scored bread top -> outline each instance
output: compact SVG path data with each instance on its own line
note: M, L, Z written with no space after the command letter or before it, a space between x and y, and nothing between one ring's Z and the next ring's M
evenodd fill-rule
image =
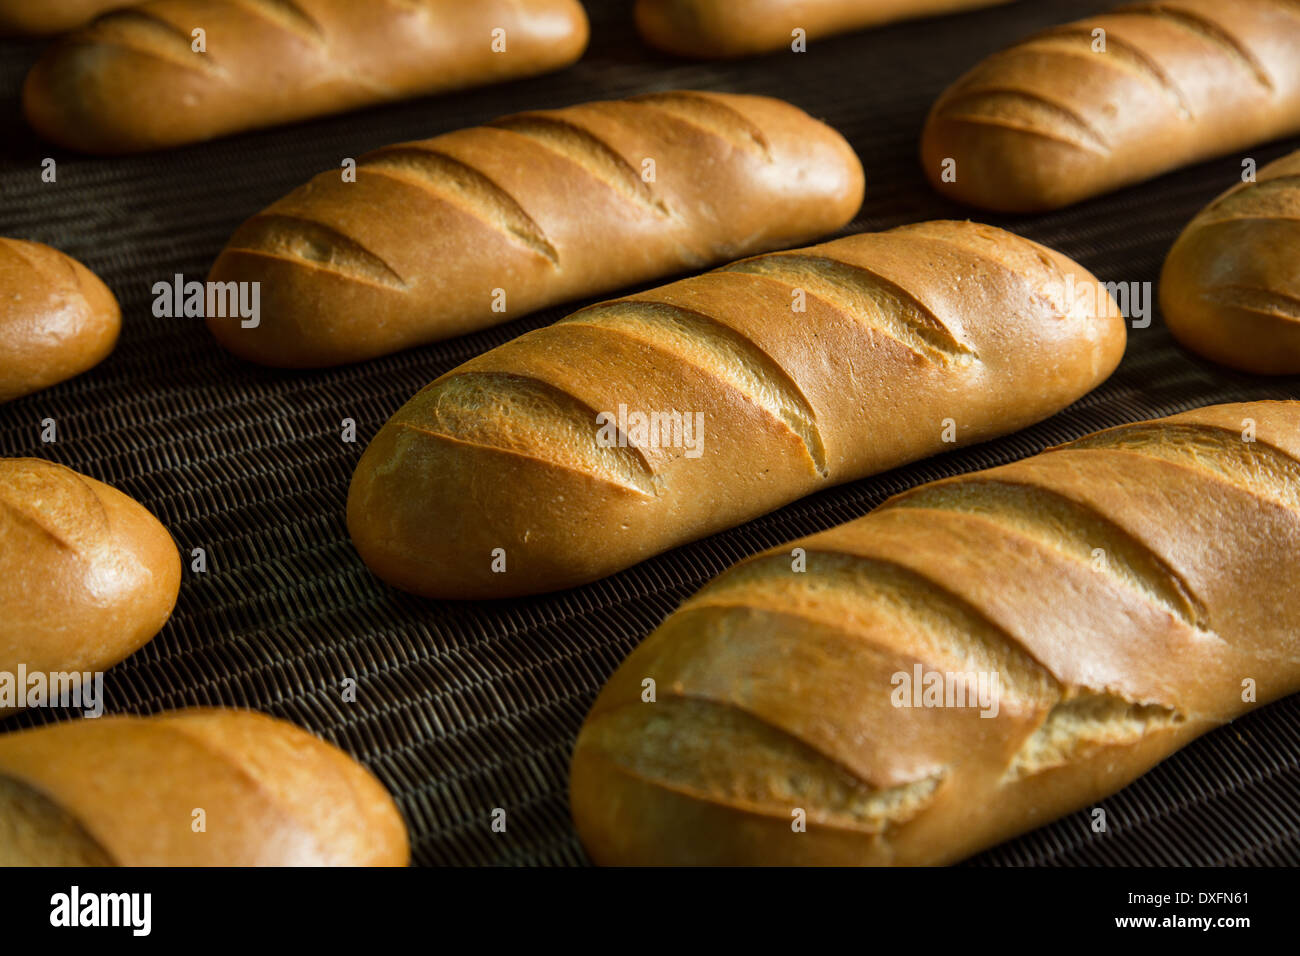
M355 182L344 182L338 170L324 173L243 224L211 270L213 281L262 281L261 325L243 329L238 319L208 321L220 344L245 358L272 365L326 365L363 359L506 321L549 305L813 238L840 227L856 213L863 195L863 172L851 148L836 132L787 103L767 97L676 91L505 117L487 125L378 150L359 159Z
M927 484L896 497L865 517L759 555L723 574L683 604L619 667L593 706L575 751L572 790L576 823L597 862L819 862L921 864L949 862L1113 792L1190 739L1250 708L1300 689L1300 591L1283 584L1300 574L1300 402L1259 402L1200 409L1157 421L1118 426L1010 465ZM919 669L968 681L996 674L996 712L986 717L974 706L899 706L891 694ZM807 814L808 833L791 833L793 809ZM647 678L657 687L656 703L643 702Z
M140 503L108 486L55 463L37 459L0 459L0 608L0 671L15 674L21 664L30 672L98 672L123 659L153 637L165 623L177 598L181 577L180 556L167 530Z
M0 237L0 403L21 397L80 374L102 361L113 350L121 330L121 312L115 297L102 281L77 261L59 251L39 243Z
M41 135L61 145L93 153L115 154L158 149L412 96L507 80L565 67L580 57L589 39L588 23L580 0L365 0L151 0L111 12L54 43L29 73L22 92L25 117Z
M190 709L148 718L116 717L70 721L0 736L0 782L11 781L8 796L0 786L0 799L25 810L24 818L0 827L0 859L25 853L32 858L17 861L29 865L70 857L125 866L404 865L410 856L405 827L391 796L365 768L342 751L287 722L244 710Z
M1162 0L1134 4L1043 32L987 58L950 87L934 105L922 138L923 164L936 189L979 207L1009 211L1037 211L1054 208L1152 177L1164 171L1300 131L1300 3L1291 0ZM945 160L956 160L955 181L945 181Z
M1252 182L1238 183L1202 210L1184 230L1167 257L1161 277L1160 293L1162 312L1171 331L1186 346L1212 360L1250 372L1265 374L1300 374L1300 150L1261 168Z
M934 221L738 262L701 276L582 310L462 364L416 395L378 434L358 465L349 496L349 527L361 555L380 577L416 593L446 597L495 597L554 589L593 580L679 544L743 522L821 488L883 470L950 447L1017 430L1054 413L1108 377L1124 351L1124 319L1103 287L1077 263L1019 236L975 223ZM698 450L639 439L622 423L617 444L602 439L599 415L617 416L621 405L640 413L680 414L700 423ZM506 573L492 571L490 554L500 547L508 556Z

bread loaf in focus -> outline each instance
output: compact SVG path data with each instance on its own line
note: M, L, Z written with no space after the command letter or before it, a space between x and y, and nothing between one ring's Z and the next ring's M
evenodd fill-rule
M20 666L30 674L99 672L122 660L156 635L168 618L178 596L181 570L179 552L165 528L140 503L108 486L63 466L37 459L0 459L0 675L16 681ZM0 716L17 709L0 701Z
M348 528L363 559L379 577L409 592L443 598L491 598L548 591L596 580L685 542L743 523L812 492L967 443L1015 431L1058 411L1106 379L1123 354L1126 325L1113 301L1086 270L1060 254L1002 230L967 222L931 222L737 262L705 275L588 308L490 351L442 376L401 408L371 442L354 473L348 501ZM643 433L621 410L659 416L657 429Z
M26 35L43 36L70 30L83 25L102 13L131 5L141 0L0 0L0 36Z
M848 223L862 203L862 165L839 134L785 102L765 97L678 91L523 114L423 141L392 146L360 158L354 182L344 182L339 170L323 173L242 225L215 263L210 280L261 282L261 324L245 329L240 318L209 318L209 326L222 346L245 359L276 366L324 366L356 361L494 325L558 303L818 237Z
M0 865L241 866L405 866L409 853L405 826L391 797L367 769L337 748L286 722L249 711L193 709L148 718L116 717L74 720L0 736Z
M32 69L23 88L24 113L39 134L60 145L90 153L119 154L169 147L399 99L520 78L559 69L580 58L590 30L579 0L155 0L107 15L55 44ZM203 51L195 51L197 30L203 29Z
M114 349L121 327L121 311L111 291L83 265L49 246L21 240L0 238L0 403L18 398L80 374L102 361Z
M921 486L894 498L866 517L759 555L720 575L667 619L616 671L596 701L577 741L570 786L574 823L591 858L601 864L946 864L1107 797L1197 736L1256 706L1300 690L1300 514L1300 401L1217 406L1111 429L1014 464ZM970 703L982 681L990 707ZM647 680L654 680L656 701L643 702ZM806 815L806 832L794 832L798 809ZM802 573L791 556L797 547L806 557Z
M925 17L1011 2L1007 0L636 0L635 17L644 41L666 52L698 58L735 57L791 48L794 30L802 29L807 40L908 19Z
M1248 372L1267 374L1300 374L1300 151L1260 169L1254 182L1237 184L1200 212L1183 231L1166 259L1160 283L1161 307L1168 327L1184 346L1212 360Z
M938 191L966 203L1000 211L1031 212L1056 208L1157 176L1164 172L1300 131L1300 3L1290 0L1164 0L1132 4L1041 33L984 60L947 90L934 105L923 134L922 155L925 171Z

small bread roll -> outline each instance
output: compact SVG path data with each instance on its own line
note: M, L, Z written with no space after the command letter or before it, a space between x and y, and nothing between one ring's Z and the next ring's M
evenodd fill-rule
M1202 210L1183 231L1166 259L1160 283L1161 307L1168 327L1183 346L1215 362L1257 374L1300 374L1300 155L1298 151L1263 168L1252 183L1239 183Z
M0 674L16 675L21 665L30 674L99 672L118 662L149 641L167 621L178 595L181 570L179 553L167 530L138 502L108 486L62 466L38 459L0 459L0 636ZM0 716L18 709L0 695Z
M121 311L111 291L88 269L70 257L46 245L0 237L0 402L9 401L63 381L94 367L114 349L121 327Z

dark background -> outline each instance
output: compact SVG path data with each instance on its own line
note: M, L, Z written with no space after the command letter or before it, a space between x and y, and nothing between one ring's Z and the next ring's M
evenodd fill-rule
M578 863L585 860L568 818L566 784L571 744L596 691L632 647L688 594L744 555L861 515L895 492L944 475L1004 463L1099 428L1221 401L1300 397L1300 379L1266 379L1225 372L1178 349L1156 315L1150 328L1131 332L1126 360L1108 383L1053 419L1027 431L810 497L766 518L662 556L586 588L535 599L456 604L422 601L389 589L372 577L351 549L344 522L346 490L355 462L376 430L416 389L475 354L571 311L557 308L480 334L349 368L308 374L269 371L233 360L216 346L199 320L153 318L151 285L178 272L199 280L240 221L320 171L387 143L427 137L516 111L674 88L764 93L788 99L840 129L862 157L869 178L865 206L844 234L935 218L975 218L1010 228L1079 260L1105 281L1157 281L1164 254L1182 226L1201 206L1239 179L1242 155L1231 155L1071 209L1036 217L1000 217L946 203L926 186L916 156L926 110L943 88L978 59L1034 30L1107 8L1105 1L1043 0L814 42L807 52L716 64L675 61L642 47L631 24L631 0L587 0L594 32L587 57L562 74L376 109L143 158L82 158L40 143L21 121L17 92L42 43L0 40L0 234L46 242L82 260L112 287L124 307L124 332L115 353L91 373L0 408L0 455L49 457L111 484L146 504L174 534L183 554L202 546L210 556L207 575L187 574L174 615L160 636L105 677L108 712L146 713L193 705L254 707L305 726L362 759L394 793L409 825L416 862L426 864ZM999 847L976 859L983 864L1300 863L1300 698L1292 697L1202 739L1108 801L1109 834L1093 835L1083 812ZM9 731L66 716L41 709L0 722ZM1250 150L1260 166L1300 146L1293 140ZM42 446L38 423L47 416L59 421L59 443ZM41 183L40 159L58 159L58 184ZM491 833L492 808L508 809L508 832ZM340 442L341 419L357 420L358 443ZM358 680L358 702L341 702L341 680Z

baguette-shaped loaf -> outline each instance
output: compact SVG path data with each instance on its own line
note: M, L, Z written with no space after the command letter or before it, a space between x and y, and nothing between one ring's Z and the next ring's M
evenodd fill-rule
M37 132L55 143L85 152L115 154L165 148L393 100L519 78L562 68L579 59L588 41L588 22L579 0L156 0L107 15L55 44L30 72L23 90L24 113ZM204 49L196 52L199 28Z
M121 330L121 312L115 297L102 281L76 260L48 246L37 243L0 237L0 403L18 398L80 374L102 361L113 350Z
M239 316L207 320L219 343L242 358L277 366L322 366L356 361L494 325L547 306L819 237L849 222L861 204L864 182L860 161L839 134L788 103L764 97L678 91L517 115L427 140L384 148L359 160L355 182L345 182L338 170L324 173L242 225L214 265L211 281L261 281L261 324L246 329Z
M193 709L147 718L121 717L75 720L0 736L0 865L187 866L404 866L410 853L405 827L392 798L368 770L339 749L284 721L250 711Z
M819 489L872 474L952 447L1011 432L1049 416L1095 387L1113 371L1125 347L1125 322L1104 290L1091 302L1082 290L1099 288L1091 274L1060 254L1002 230L967 222L932 222L737 262L704 275L587 309L464 363L415 395L376 436L358 464L348 499L348 526L362 558L381 578L410 592L444 598L491 598L553 590L592 581L690 540L742 523ZM639 430L631 413L660 416L658 427Z
M637 0L635 11L637 25L643 39L652 46L676 55L700 58L739 57L791 47L796 29L802 29L808 40L907 19L927 17L1010 2L1006 0Z
M62 32L82 26L97 16L108 11L130 5L140 0L0 0L0 36L24 35L43 36Z
M985 59L946 91L935 104L923 133L922 156L925 169L936 189L956 199L988 209L1026 213L1056 208L1154 177L1166 171L1300 131L1300 4L1294 0L1164 0L1134 4L1047 31Z
M578 739L572 764L571 801L577 829L592 859L602 864L944 864L1109 796L1199 734L1300 687L1300 535L1300 401L1217 406L1111 429L1011 465L928 484L893 498L868 516L747 560L716 579L669 617L618 669L596 701ZM654 680L655 702L643 702L647 680ZM979 684L996 693L974 701ZM800 809L807 832L794 831Z
M0 459L0 691L0 717L17 709L20 701L9 702L23 667L28 674L80 674L99 672L123 659L151 639L167 621L178 595L181 571L179 553L166 529L140 503L108 486L62 466L38 459Z
M1183 231L1166 259L1160 282L1161 307L1168 327L1183 345L1211 360L1249 372L1265 374L1300 374L1300 151L1260 169L1254 182L1237 184L1200 212Z

